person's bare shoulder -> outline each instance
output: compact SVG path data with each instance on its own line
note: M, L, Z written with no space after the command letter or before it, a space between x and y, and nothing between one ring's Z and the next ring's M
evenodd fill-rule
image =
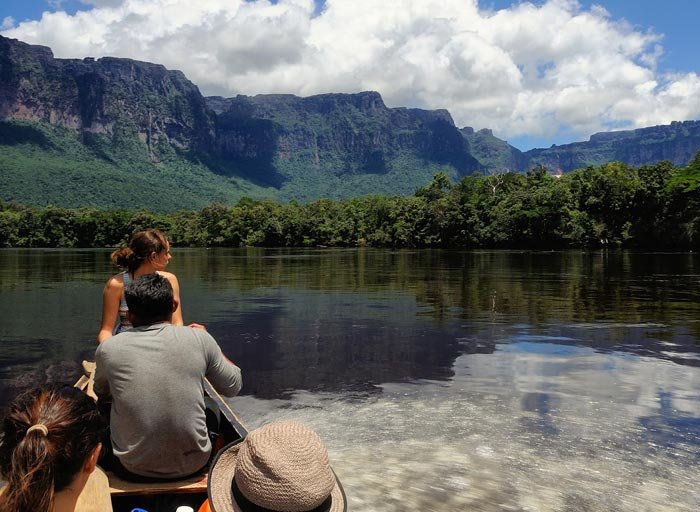
M124 287L124 277L121 273L113 276L109 278L105 286L105 289L111 291L117 291L121 292Z
M170 281L177 281L177 279L176 275L170 272L164 271L158 271L158 274L164 277Z

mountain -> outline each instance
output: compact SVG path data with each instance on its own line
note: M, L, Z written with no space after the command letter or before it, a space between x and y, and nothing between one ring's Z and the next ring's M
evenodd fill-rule
M240 169L246 169L246 176L263 184L281 187L285 196L300 199L310 199L314 197L346 197L379 192L407 194L429 181L436 171L445 168L457 179L483 167L469 152L469 142L461 136L448 111L399 108L387 108L378 92L363 92L356 94L325 94L302 98L291 95L276 95L238 96L234 98L209 97L205 100L217 118L217 153Z
M686 166L700 149L700 121L687 121L633 130L595 133L587 142L578 142L541 149L534 149L523 152L494 136L491 130L487 129L476 131L469 126L460 130L464 138L468 141L472 155L480 162L487 171L513 170L523 172L540 165L550 169L566 172L592 165L599 165L613 161L620 161L635 166L654 163L667 159L677 166Z
M83 136L106 134L113 135L125 131L135 131L146 146L150 158L157 161L152 147L162 138L180 148L205 147L213 134L215 121L197 88L180 71L170 71L160 65L130 60L105 57L101 59L54 59L50 48L30 45L0 37L0 117L41 121L78 131Z
M526 165L526 160L521 151L502 140L494 136L492 130L488 129L483 129L476 131L470 127L465 127L460 130L463 137L468 141L472 155L477 159L487 172L499 172L509 170L522 171Z
M372 193L408 194L428 182L436 171L444 170L456 180L482 167L470 153L468 141L461 136L448 112L386 107L379 93L329 94L303 98L287 95L240 96L233 98L206 98L181 72L168 70L160 65L118 58L55 59L50 49L0 37L0 173L0 199L61 206L146 207L162 210L197 207L217 201L230 203L242 197L309 200L321 197L341 198Z
M126 59L55 59L50 49L0 37L0 135L0 199L41 205L149 208L164 210L203 206L214 201L231 202L244 195L261 196L269 192L230 173L220 172L205 159L215 138L215 116L208 109L198 89L180 72L166 70L163 66Z
M565 172L590 165L598 165L612 161L621 161L634 166L639 166L667 159L677 166L686 166L700 148L700 121L684 121L665 125L624 131L604 132L593 134L587 142L579 142L542 149L534 149L523 153L522 169L528 169L540 164L551 169L560 169Z
M325 94L302 98L290 95L206 97L179 71L168 70L161 65L120 58L56 59L49 48L0 37L0 200L42 205L147 208L161 211L200 207L216 201L230 204L243 197L306 201L324 197L336 199L369 194L409 194L429 182L435 172L444 171L455 181L476 171L526 170L538 164L563 171L617 159L636 165L667 159L684 166L700 146L700 123L694 121L638 130L595 134L589 141L521 152L486 129L457 128L448 111L386 107L379 93Z

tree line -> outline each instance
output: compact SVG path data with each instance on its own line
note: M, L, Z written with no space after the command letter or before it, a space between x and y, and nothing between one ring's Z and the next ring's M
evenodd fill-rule
M541 166L523 174L509 172L469 176L454 184L445 173L438 173L431 182L411 196L371 196L335 201L324 199L304 204L243 199L233 206L214 204L200 210L159 213L121 209L35 207L0 201L0 247L107 247L126 243L133 232L150 226L165 230L174 246L213 247L263 246L277 247L357 246L427 248L550 248L611 246L690 249L700 246L700 151L687 167L676 167L667 161L636 167L617 162L582 169L557 177Z

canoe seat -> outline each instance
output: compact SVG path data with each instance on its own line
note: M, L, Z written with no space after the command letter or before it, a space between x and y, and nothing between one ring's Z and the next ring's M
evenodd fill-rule
M203 473L181 480L174 481L152 482L147 483L126 481L114 473L109 471L105 471L109 480L110 493L113 497L118 496L141 495L171 494L178 493L206 493L208 474Z

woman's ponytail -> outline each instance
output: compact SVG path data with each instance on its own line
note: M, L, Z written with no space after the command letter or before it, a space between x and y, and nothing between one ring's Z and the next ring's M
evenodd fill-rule
M158 229L148 229L135 233L132 237L128 247L122 247L114 251L111 255L111 260L114 265L133 274L143 262L147 260L154 253L159 254L168 249L168 241L166 235Z
M54 464L51 458L50 441L39 430L27 433L13 451L9 470L3 472L7 481L7 487L0 501L0 512L48 511L52 509L54 498Z
M122 247L112 252L110 257L113 264L118 267L122 269L127 270L131 273L133 273L132 267L134 261L135 255L131 248L127 247Z
M103 424L94 401L75 388L54 386L48 386L26 392L18 397L10 404L9 411L3 421L3 431L0 440L0 472L8 484L0 498L0 512L50 512L53 507L55 493L62 491L72 483L102 439Z

